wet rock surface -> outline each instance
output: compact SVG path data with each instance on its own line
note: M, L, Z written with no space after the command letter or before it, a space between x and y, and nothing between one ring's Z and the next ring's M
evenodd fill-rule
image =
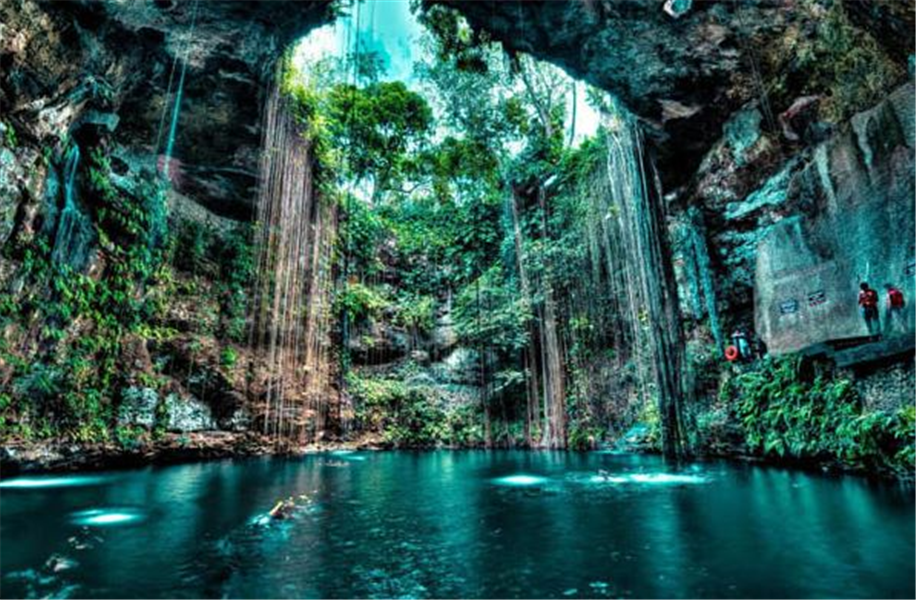
M164 115L171 113L183 64L187 65L175 151L176 169L173 179L178 188L217 214L249 219L255 190L263 89L279 56L292 41L329 17L328 2L205 1L201 2L41 2L15 0L0 7L0 60L4 66L0 82L0 113L14 124L22 139L47 145L77 130L89 135L94 127L113 131L118 144L146 157L154 165L165 148L168 129Z
M914 375L914 366L911 360L888 366L871 367L867 372L851 370L850 374L855 377L856 385L860 395L869 408L875 410L891 411L912 404L913 400L911 392Z
M14 442L6 444L0 450L0 472L4 478L23 473L105 469L137 466L152 463L161 464L289 452L288 448L280 448L272 441L252 433L236 433L211 431L185 434L166 434L157 440L130 446L111 444L80 444L50 441L24 442Z
M162 117L169 109L185 59L188 66L174 164L180 189L217 213L247 219L254 187L264 85L277 58L294 39L333 17L326 1L88 2L46 2L17 0L4 8L1 55L9 73L0 81L0 106L31 136L42 140L62 135L76 122L117 129L119 142L156 158L164 148ZM445 1L512 51L526 52L564 67L567 71L619 96L646 124L656 143L661 175L668 189L685 183L734 114L760 95L760 81L772 76L762 56L792 31L808 35L818 22L818 11L789 9L775 2L646 2L642 0L546 2L467 2ZM912 41L900 32L912 31L912 11L855 0L846 2L854 23L886 44L892 56L912 54ZM747 114L748 118L769 118L789 108L804 78L793 77L779 95L789 99Z
M810 36L819 19L816 12L789 9L780 2L647 2L640 0L569 2L517 2L441 0L441 4L449 5L464 13L474 26L485 30L511 50L520 51L557 64L585 80L620 97L630 109L644 119L656 144L661 177L667 190L685 183L721 134L724 123L750 101L761 97L761 82L777 74L768 71L762 56L783 42L783 37L794 31ZM784 95L789 101L784 105L767 106L774 116L788 107L805 78L792 78ZM864 28L875 27L878 32L886 19L868 15L860 21ZM913 14L893 9L899 23L908 23L911 31Z
M796 351L816 343L867 334L856 304L859 282L866 281L879 290L886 282L900 288L908 299L916 292L909 269L914 260L913 232L914 228L913 185L914 170L913 85L909 84L897 90L875 108L855 115L832 139L814 148L809 163L791 180L786 198L788 216L774 225L758 244L755 274L756 326L772 352ZM798 309L789 311L789 302L795 302Z

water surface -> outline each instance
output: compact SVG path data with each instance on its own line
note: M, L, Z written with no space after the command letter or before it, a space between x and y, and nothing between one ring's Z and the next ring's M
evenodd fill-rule
M914 597L914 503L912 491L850 477L835 477L726 463L706 463L673 470L656 457L532 452L327 453L294 459L250 459L54 478L0 481L0 592L5 597L622 597ZM297 508L286 522L265 517L278 499L297 496Z

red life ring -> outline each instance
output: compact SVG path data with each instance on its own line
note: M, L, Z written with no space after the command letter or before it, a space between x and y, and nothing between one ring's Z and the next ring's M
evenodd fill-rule
M733 362L738 359L740 355L739 351L737 347L733 345L729 345L725 350L725 357L729 362Z

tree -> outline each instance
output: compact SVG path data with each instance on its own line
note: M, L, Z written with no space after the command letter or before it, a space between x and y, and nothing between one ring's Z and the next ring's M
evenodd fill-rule
M338 84L330 91L327 101L330 135L345 150L347 167L343 175L357 186L368 181L372 186L372 200L376 202L385 192L395 189L414 169L411 153L420 150L426 143L433 124L432 110L422 96L407 89L403 82L377 82L362 88L349 84Z

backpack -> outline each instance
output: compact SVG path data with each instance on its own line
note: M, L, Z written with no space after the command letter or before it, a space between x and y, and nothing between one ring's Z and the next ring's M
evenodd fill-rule
M877 306L878 300L878 296L876 291L872 289L868 289L861 293L861 305L865 308L873 308Z
M902 292L895 288L893 288L888 291L888 300L890 308L902 308L904 305L904 300Z

